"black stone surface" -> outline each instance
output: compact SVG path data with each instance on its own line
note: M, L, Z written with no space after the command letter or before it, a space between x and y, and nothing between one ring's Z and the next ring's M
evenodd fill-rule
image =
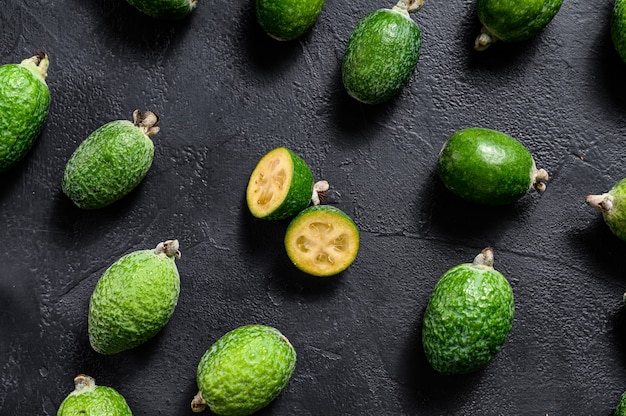
M218 337L241 324L260 323L277 326L299 351L296 373L284 392L261 415L610 415L626 385L626 316L622 304L626 244L612 235L597 212L584 204L586 194L604 192L626 175L624 66L615 53L608 34L612 2L567 0L553 21L537 38L518 44L497 44L481 54L471 49L479 28L473 0L430 1L413 17L422 29L424 43L418 69L397 99L374 108L355 103L341 88L340 67L346 40L357 21L370 11L394 4L367 0L356 2L328 1L313 29L300 40L283 44L268 38L257 25L252 1L201 0L190 18L174 23L151 21L120 0L4 0L0 7L0 64L17 62L42 49L50 55L49 84L52 102L46 127L26 159L0 177L0 415L55 415L58 405L73 388L72 377L84 372L123 394L136 415L188 415L195 388L195 369L200 356ZM329 201L352 216L362 232L361 250L354 265L337 277L322 279L304 275L289 264L281 243L288 221L265 222L251 218L243 199L248 177L260 156L276 146L287 146L307 160L317 178L331 181ZM458 263L468 262L487 245L495 248L496 268L508 277L515 293L516 315L512 331L500 354L484 369L466 376L440 376L427 365L421 345L421 320L430 292L441 274ZM181 300L170 322L158 336L139 348L108 357L93 352L86 337L88 298L102 272L121 255L178 237L183 255L178 264L182 282ZM483 209L456 199L443 188L435 173L436 156L446 138L458 129L474 125L507 132L527 146L551 177L544 195L530 194L510 207ZM103 210L88 212L77 209L59 190L64 164L79 143L100 125L115 119L128 119L135 108L156 111L161 117L154 164L142 184L123 200Z

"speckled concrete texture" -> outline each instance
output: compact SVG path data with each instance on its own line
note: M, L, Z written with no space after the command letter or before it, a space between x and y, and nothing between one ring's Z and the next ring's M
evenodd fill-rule
M626 90L623 64L612 47L608 26L613 1L567 0L550 25L534 39L518 44L496 44L482 54L471 50L479 25L473 0L428 1L413 17L423 32L422 56L408 85L393 101L374 107L358 104L342 90L340 71L345 44L356 21L374 9L394 5L370 0L347 2L328 0L313 30L297 41L282 44L267 37L257 25L252 1L201 0L190 18L174 23L153 21L121 0L5 0L0 7L0 64L18 62L42 49L51 56L48 79L52 100L47 124L33 149L19 165L0 176L0 415L53 415L80 372L124 394L135 415L190 415L198 360L214 341L239 325L257 323L275 326L289 338L299 354L294 377L276 401L258 415L610 415L626 385L626 314L622 305L626 244L612 235L597 212L585 205L585 195L604 192L626 175ZM324 279L306 276L290 265L282 244L287 221L265 222L252 218L245 204L245 187L258 158L278 145L289 147L309 163L316 178L331 182L328 202L349 214L361 230L361 250L354 264L339 276ZM512 330L500 354L484 369L466 376L440 376L427 365L421 343L421 320L431 291L441 274L454 265L472 260L486 245L495 248L495 266L511 281L517 309ZM87 336L87 309L90 294L103 271L122 255L171 238L180 239L181 298L171 321L157 337L131 351L103 357L90 348ZM436 176L436 155L453 131L473 126L498 129L520 140L551 175L545 194L531 193L512 206L484 209L450 196ZM79 143L102 124L115 119L130 119L135 108L154 111L161 116L153 166L141 185L121 201L99 211L80 211L60 191L64 165Z

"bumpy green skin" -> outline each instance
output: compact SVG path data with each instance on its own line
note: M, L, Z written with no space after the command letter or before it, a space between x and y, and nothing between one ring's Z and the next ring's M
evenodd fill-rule
M626 416L626 392L624 393L623 393L617 406L614 413L614 416Z
M243 416L251 414L268 405L285 388L293 373L296 363L296 353L294 348L277 329L262 325L246 325L229 332L216 341L202 357L197 369L197 383L203 398L214 413L221 416Z
M615 48L622 61L626 62L626 0L615 0L610 23L612 41Z
M95 351L106 355L116 353L136 347L154 336L167 324L175 309L180 294L180 282L179 275L174 259L162 254L156 255L153 250L142 250L125 255L107 269L98 282L90 299L88 321L88 332L90 342Z
M176 20L181 19L191 13L195 8L197 4L197 0L128 0L128 3L147 15L154 18L166 20Z
M626 177L615 184L608 193L612 196L612 206L610 210L603 210L603 219L613 233L621 239L626 241Z
M44 79L38 76L21 64L8 64L0 66L0 172L8 170L24 157L31 148L43 127L49 108L50 98L49 91Z
M514 304L512 288L502 274L491 267L467 263L459 265L446 272L435 286L424 314L422 340L427 359L434 369L443 374L460 374L472 372L490 362L501 348L512 327L514 315Z
M61 404L57 412L57 416L132 416L131 410L124 397L112 388L103 386L96 386L94 390L78 393L74 392L67 396Z
M456 132L448 140L441 151L438 160L438 174L447 188L455 194L465 199L484 205L500 205L514 202L526 194L532 186L535 167L534 160L529 152L523 145L513 138L503 133L493 130L482 128L468 128Z
M561 7L563 0L477 0L477 11L480 22L493 34L500 40L509 42L526 40L534 36L546 26L554 17Z
M342 67L342 76L344 87L349 94L360 102L371 104L377 104L385 102L397 94L407 83L414 71L420 56L421 44L421 33L416 23L412 20L407 12L394 9L380 9L369 14L358 22L349 39L344 56Z
M79 207L85 209L97 209L107 206L120 199L136 187L146 175L150 168L154 157L154 145L150 138L138 127L128 120L116 120L108 123L99 128L83 141L71 156L66 165L62 183L62 191Z
M259 24L266 33L275 39L285 41L297 39L310 29L317 19L326 0L256 0L256 14Z

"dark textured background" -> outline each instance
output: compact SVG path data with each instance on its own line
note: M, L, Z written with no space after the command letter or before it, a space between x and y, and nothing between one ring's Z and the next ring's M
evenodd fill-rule
M141 15L122 0L2 0L0 7L0 63L18 62L39 50L48 52L51 62L48 79L52 102L45 129L25 161L0 177L0 409L1 415L53 415L81 371L122 392L136 415L190 415L189 402L196 391L195 370L200 356L220 335L244 323L276 325L292 342L299 353L296 372L283 394L260 415L610 415L626 385L626 314L622 308L626 244L612 235L597 212L583 204L586 194L604 192L625 175L625 67L612 48L608 26L613 1L567 0L553 21L537 38L518 44L498 44L480 55L471 49L479 28L473 0L429 1L414 18L422 29L424 43L418 69L398 98L377 107L362 106L348 97L341 86L340 67L346 41L357 20L376 8L393 6L393 2L328 0L313 30L297 42L277 43L259 30L250 1L202 0L189 18L175 23L157 22ZM349 213L362 231L361 251L354 264L340 276L323 279L306 276L289 264L281 241L288 223L253 220L245 205L245 187L254 165L265 152L277 146L289 146L309 163L316 178L331 181L330 203ZM434 283L450 266L469 261L488 244L494 247L497 267L510 281L516 298L516 320L504 348L488 366L472 375L447 377L436 374L426 362L421 345L421 318ZM139 348L112 356L100 356L88 347L86 316L89 296L102 272L120 256L170 238L180 239L182 292L174 317L159 335ZM552 177L543 196L532 193L510 207L482 209L448 195L434 172L438 149L454 131L474 125L502 130L523 142ZM122 201L97 212L79 211L59 190L65 162L80 142L99 126L114 119L129 119L135 107L160 114L162 131L154 137L156 153L152 169L139 187Z

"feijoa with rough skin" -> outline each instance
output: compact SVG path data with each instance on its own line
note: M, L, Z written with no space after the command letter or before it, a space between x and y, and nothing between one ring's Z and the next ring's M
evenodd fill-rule
M616 408L613 414L615 416L626 416L626 392L624 392L620 397L620 399Z
M45 53L38 54L17 64L7 64L0 66L0 172L8 170L24 157L32 147L40 133L47 117L50 101L50 95L46 81L49 59Z
M626 177L615 184L608 192L597 195L587 195L586 200L587 204L601 211L605 222L614 234L621 239L626 241Z
M292 151L284 147L280 147L272 150L264 155L256 165L250 177L246 192L247 205L251 213L257 218L272 220L284 219L294 216L308 206L312 198L314 185L312 172L306 162Z
M345 213L336 207L327 205L315 205L305 209L294 218L288 226L285 237L285 247L289 258L297 268L306 273L316 276L330 276L338 274L350 266L354 261L358 253L360 245L360 233L354 221Z
M75 388L62 402L57 412L57 416L132 416L132 412L124 397L114 389L110 387L96 385L95 380L89 376L82 374L74 378Z
M424 314L422 333L423 347L428 361L434 369L443 374L462 374L475 371L490 362L501 349L512 327L514 316L514 297L510 285L504 276L493 268L494 257L492 248L485 248L472 262L455 266L442 275L431 295Z
M256 16L259 23L262 28L268 35L277 40L282 41L287 41L296 39L300 37L312 27L316 21L326 0L255 0Z
M143 13L153 18L165 20L176 20L184 18L192 12L197 7L197 0L127 0L129 4L133 6Z
M66 165L62 182L62 190L80 209L96 209L105 207L117 201L134 189L143 179L151 167L154 155L154 146L150 137L159 131L157 116L151 112L142 113L137 109L133 115L133 122L126 120L116 120L103 125L88 136L78 147L71 156Z
M288 383L295 369L297 356L294 348L287 338L277 329L270 326L254 324L239 327L222 336L203 355L197 367L197 383L200 391L192 400L191 407L194 412L201 412L207 407L218 416L244 416L249 415L267 406L281 393Z
M409 13L418 11L423 6L423 0L401 0L391 9L379 9L367 15L359 21L352 32L347 44L342 65L342 78L344 86L349 95L361 102L369 104L378 104L387 101L396 95L407 83L414 72L420 56L422 41L421 31L418 26L411 18Z
M611 36L614 47L622 61L626 62L626 0L615 0L612 12L610 23Z
M167 324L176 307L180 292L180 280L175 260L180 257L178 240L169 240L158 244L154 250L140 250L125 255L112 264L103 274L96 285L89 302L88 325L89 341L94 350L102 354L109 355L130 349L142 344L154 336Z
M550 23L561 7L563 0L477 0L477 6L478 18L483 26L480 33L476 39L474 47L477 51L482 51L498 40L506 42L513 42L526 40L534 36Z
M483 128L467 128L455 132L445 143L439 154L437 168L439 176L446 187L456 195L467 200L484 205L500 205L513 203L534 188L539 192L543 192L546 186L544 182L549 179L546 170L536 168L535 162L529 151L518 141L506 134L495 130Z

